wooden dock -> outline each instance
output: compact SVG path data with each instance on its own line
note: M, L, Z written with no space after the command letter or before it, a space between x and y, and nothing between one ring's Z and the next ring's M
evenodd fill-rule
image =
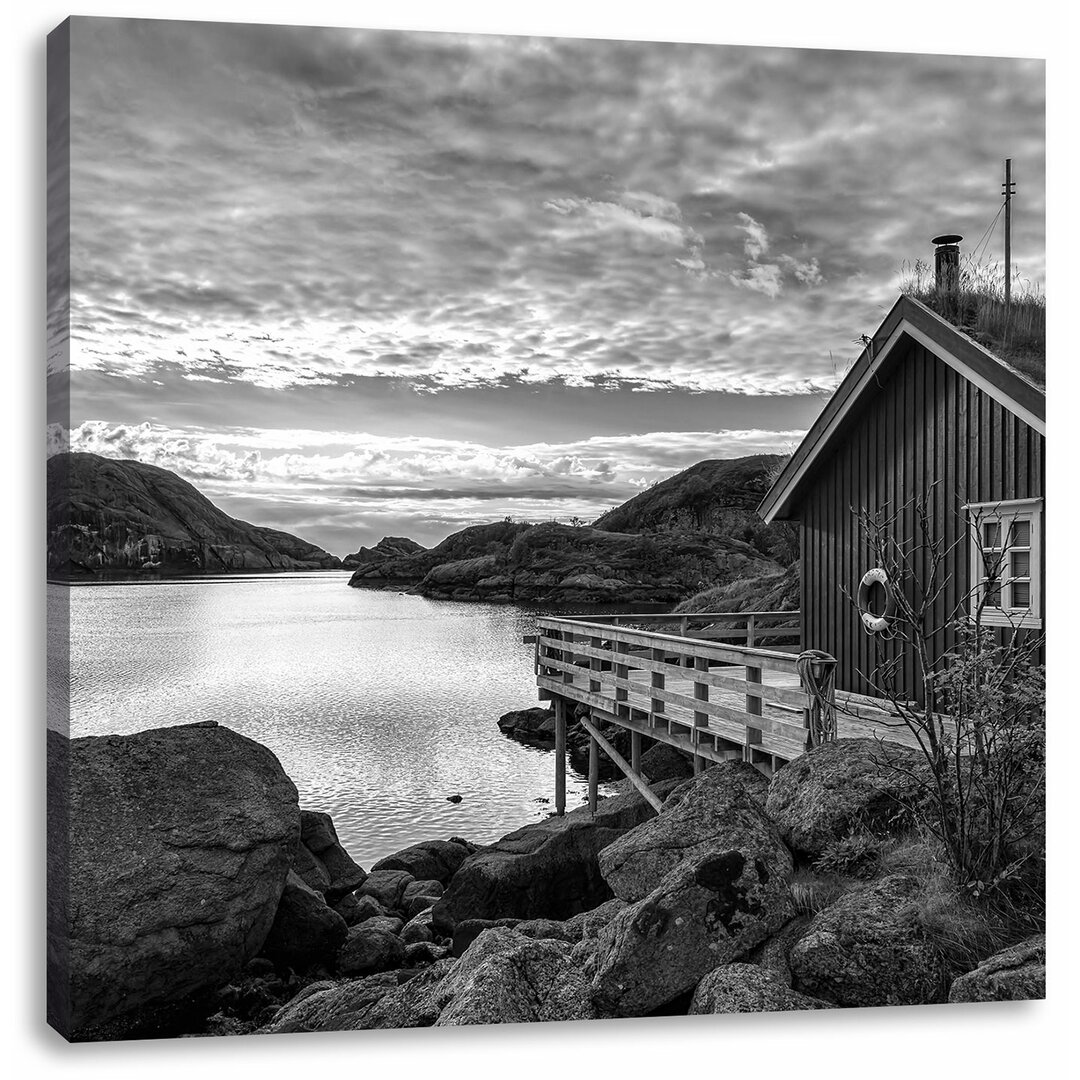
M595 809L599 750L604 750L639 788L648 789L639 772L642 735L692 754L696 772L708 761L745 760L767 775L810 748L817 732L833 730L837 737L873 737L914 745L914 738L878 701L833 693L825 700L799 672L798 611L571 618L540 617L537 624L535 669L541 700L552 700L556 715L556 812L565 809L565 731L571 705L586 704L591 716L582 721L590 734L590 801ZM613 724L631 731L631 762L625 762L599 733L599 723ZM761 646L762 640L773 641L773 648Z

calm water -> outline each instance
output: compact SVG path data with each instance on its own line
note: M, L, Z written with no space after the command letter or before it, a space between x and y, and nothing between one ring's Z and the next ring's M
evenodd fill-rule
M496 721L503 712L538 705L532 665L533 647L521 641L535 626L532 616L513 607L431 601L416 596L347 588L348 572L49 588L53 614L70 601L72 736L119 733L212 719L270 747L300 791L301 806L331 813L343 844L363 866L416 840L459 836L486 843L547 813L553 792L554 755L514 743L499 732ZM586 784L569 774L568 806L578 805ZM457 805L446 802L453 793L464 797Z

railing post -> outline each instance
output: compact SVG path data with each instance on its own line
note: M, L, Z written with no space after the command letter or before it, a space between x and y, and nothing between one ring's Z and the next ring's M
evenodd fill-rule
M761 744L762 738L762 732L758 729L747 726L745 730L744 747L744 760L753 764L754 747ZM752 716L762 716L762 701L760 697L747 692L746 697L746 713ZM760 685L762 682L762 668L747 665L746 670L746 683Z
M697 751L700 741L701 729L708 726L708 713L696 710L693 715L694 724L693 739L694 750L693 763L695 776L704 769L704 759ZM695 680L693 689L695 701L709 702L709 687L707 683ZM694 657L694 671L707 672L709 668L709 660L704 657Z
M575 655L572 648L576 636L571 632L566 632L561 635L565 643L569 643L571 647L568 651L564 647L561 651L561 659L563 663L573 667L575 660ZM562 680L564 684L573 684L574 676L572 672L568 671L563 671L563 676Z
M565 815L566 791L566 746L567 724L566 720L567 706L565 699L555 698L554 702L555 716L555 807L557 816Z
M626 687L616 686L615 693L616 715L621 718L627 718L630 714L629 704L619 704L623 702L628 703L629 692ZM615 678L629 681L629 668L626 664L616 662L614 666ZM629 651L629 646L626 642L618 641L615 645L615 651L617 655L625 656Z
M665 676L663 672L651 671L651 685L653 689L665 689ZM650 701L650 710L651 714L665 713L665 705L663 699L654 697ZM665 650L658 648L651 648L651 657L654 662L663 662L665 658Z
M747 632L746 643L748 647L755 647L755 637L756 619L755 615L752 614L747 617Z
M599 693L601 689L601 683L599 679L594 679L590 674L589 685L590 693ZM601 670L601 661L598 657L592 656L589 659L590 670L599 673ZM602 641L599 637L589 637L589 643L590 647L597 650L601 649Z
M590 734L589 751L588 797L590 813L595 814L597 809L598 799L599 764L599 746L595 738Z

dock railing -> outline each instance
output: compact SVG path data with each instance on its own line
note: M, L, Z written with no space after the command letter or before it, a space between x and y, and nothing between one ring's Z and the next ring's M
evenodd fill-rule
M569 702L588 705L592 724L608 721L631 731L631 762L615 761L628 776L640 778L641 735L678 747L693 755L695 772L707 761L746 760L767 774L806 750L811 731L822 728L821 711L832 705L805 687L798 668L798 627L776 627L775 622L798 620L798 611L613 616L569 618L539 617L534 664L541 698L554 701L556 716L556 811L561 813L565 805L565 729ZM590 738L590 802L595 806L597 733L587 722ZM757 645L762 637L794 639L794 652ZM733 637L745 644L727 644Z

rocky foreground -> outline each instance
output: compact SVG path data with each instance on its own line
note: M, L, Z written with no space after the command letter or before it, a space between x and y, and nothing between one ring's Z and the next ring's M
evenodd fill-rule
M830 901L807 906L799 869L859 829L885 828L903 797L904 774L873 767L878 746L856 739L812 751L768 780L743 762L713 766L696 777L650 778L665 804L658 816L635 792L602 800L595 816L585 808L527 826L484 848L457 837L419 842L363 870L344 852L328 815L299 807L296 789L267 748L213 723L70 741L50 732L49 1020L71 1039L344 1030L808 1009L1042 997L1045 943L1034 937L955 974L915 916L921 883L913 873L880 873ZM645 764L677 773L664 747Z

